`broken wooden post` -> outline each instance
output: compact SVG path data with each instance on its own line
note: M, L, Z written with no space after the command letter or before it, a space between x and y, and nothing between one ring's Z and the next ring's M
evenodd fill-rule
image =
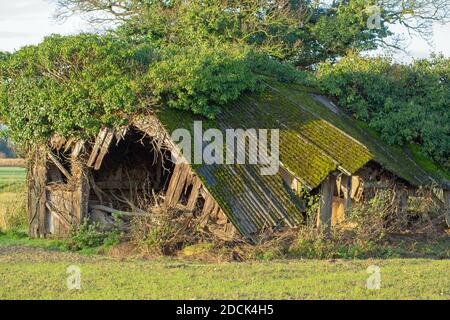
M336 183L336 177L334 174L330 174L325 181L323 181L321 185L320 198L320 205L317 224L318 228L321 228L326 234L330 234L330 230L332 215L332 210L333 196L334 190Z
M37 147L33 152L32 162L30 164L27 176L28 184L28 202L29 224L29 237L34 238L45 237L46 233L46 204L47 195L46 191L47 177L47 167L45 153L42 147Z

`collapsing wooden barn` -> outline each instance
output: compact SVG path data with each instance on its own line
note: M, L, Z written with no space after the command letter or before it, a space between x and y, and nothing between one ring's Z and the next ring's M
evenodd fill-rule
M372 195L376 189L395 186L400 190L399 201L407 202L408 196L421 185L436 185L444 191L440 204L450 206L450 183L446 178L429 173L404 152L387 146L361 129L349 118L323 97L311 95L302 88L274 83L263 93L246 95L228 107L214 120L205 122L209 127L224 130L231 128L260 128L280 130L280 156L281 166L278 174L271 176L261 175L258 165L191 165L171 161L182 156L168 134L177 128L192 130L193 121L201 119L187 112L165 108L155 111L150 115L131 118L128 126L118 129L103 128L94 141L55 136L44 146L36 146L30 153L28 181L28 206L31 237L64 236L85 218L108 224L115 212L123 216L148 215L152 211L139 204L151 203L153 208L174 208L200 218L202 226L225 241L239 236L255 241L262 230L296 226L303 222L305 205L299 196L304 190L321 195L318 223L326 228L343 220L352 203L362 201Z

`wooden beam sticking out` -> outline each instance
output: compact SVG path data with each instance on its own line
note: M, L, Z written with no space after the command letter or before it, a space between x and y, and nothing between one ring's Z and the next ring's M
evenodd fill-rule
M141 210L134 210L138 212L127 212L115 209L101 205L94 205L90 207L93 210L97 210L113 214L116 214L124 216L139 216L141 217L146 216L149 214Z
M100 169L104 158L108 151L112 141L114 137L114 130L108 130L108 132L106 136L99 152L99 154L96 160L94 169L97 170L99 170Z
M317 224L319 229L320 227L326 234L330 234L330 229L332 217L332 208L334 188L336 184L336 178L334 174L330 174L327 179L322 182L321 187L320 205Z
M101 147L102 146L108 132L108 128L102 128L99 133L96 139L95 144L93 148L87 163L88 168L89 167L93 167L95 163L96 159Z
M55 155L50 151L47 154L49 158L58 168L65 177L69 180L73 179L72 178L72 176L59 161Z
M72 150L71 156L73 160L74 159L78 158L81 152L85 142L83 141L85 140L80 140L76 142Z

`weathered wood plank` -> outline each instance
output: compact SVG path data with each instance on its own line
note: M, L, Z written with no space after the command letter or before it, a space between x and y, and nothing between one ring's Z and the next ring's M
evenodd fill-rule
M336 183L336 177L331 173L327 178L327 179L322 182L321 187L319 214L317 221L318 227L321 228L327 235L330 231L331 222L332 216L332 210L333 196L334 190Z
M64 217L64 215L59 212L50 202L46 202L46 207L49 211L58 221L58 222L66 228L66 230L70 230L70 226L71 226L70 222Z
M84 146L85 142L84 140L80 140L76 142L74 147L73 147L71 155L72 159L74 159L78 158Z
M344 210L346 214L351 208L352 201L351 200L352 181L352 177L344 175L341 179L341 191L343 195L344 201Z
M181 167L180 165L176 165L173 170L172 175L170 179L169 185L165 196L165 205L169 205L169 203L171 203L174 191L178 182L179 177L181 172Z
M108 132L108 128L102 128L99 133L96 139L95 144L92 150L89 158L87 164L88 167L93 167L95 163L97 156L104 141Z
M62 174L69 180L73 179L72 178L72 176L59 161L55 155L50 151L48 151L47 155L51 161L55 164Z
M189 211L193 211L195 209L198 199L200 193L200 189L202 186L202 181L197 177L195 177L192 189L187 204L187 208Z
M173 206L177 204L178 203L185 188L187 178L190 173L190 167L186 164L180 164L180 173L177 184L176 185L169 203L168 201L168 206Z
M97 170L99 170L100 169L104 158L108 152L111 144L114 137L114 130L110 129L111 130L108 130L107 134L101 147L98 155L96 160L94 169Z

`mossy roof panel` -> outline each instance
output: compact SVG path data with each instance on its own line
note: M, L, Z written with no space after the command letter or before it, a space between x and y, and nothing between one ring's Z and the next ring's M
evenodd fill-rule
M264 92L245 95L236 102L225 108L215 120L205 119L184 111L162 108L157 112L157 116L170 132L179 128L185 128L192 132L194 120L203 120L203 131L209 128L230 129L280 129L280 160L284 166L309 188L316 188L333 171L339 170L354 173L371 160L377 161L393 173L415 185L428 183L434 179L402 151L388 146L361 129L355 121L341 112L337 114L323 104L318 102L303 87L270 82L268 88ZM289 225L297 225L301 219L301 204L279 175L262 176L258 165L192 165L194 169L230 219L242 234L249 237L264 227L277 225L283 222Z
M366 125L355 120L350 116L341 111L337 113L330 109L337 109L327 107L323 102L313 96L310 91L303 87L298 85L289 85L272 82L270 82L271 89L276 91L287 99L296 104L301 108L311 113L338 128L365 146L373 157L373 160L379 163L386 169L415 186L439 184L445 188L450 188L449 173L436 170L432 172L415 160L408 148L402 148L389 145L383 142L376 133L369 129ZM326 102L326 98L322 99Z

